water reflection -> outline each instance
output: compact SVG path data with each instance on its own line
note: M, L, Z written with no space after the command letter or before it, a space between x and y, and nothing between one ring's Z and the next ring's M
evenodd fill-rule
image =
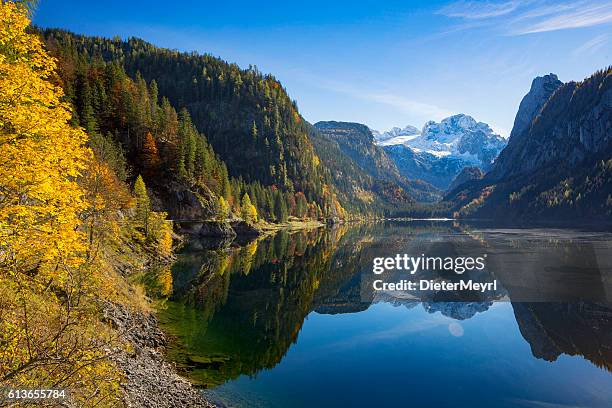
M612 237L606 233L588 233L565 230L502 230L450 223L385 223L290 233L284 232L237 247L227 244L216 246L195 242L183 250L170 275L159 273L158 294L171 298L159 318L175 340L168 353L194 381L205 387L214 387L243 375L254 377L262 370L276 367L298 337L307 316L314 311L320 315L352 314L368 310L373 304L382 303L410 309L418 307L430 314L438 314L457 320L448 325L448 332L455 337L464 336L462 322L487 312L496 301L510 300L520 335L527 341L535 358L554 362L560 355L581 356L596 366L609 370L612 366L612 308L609 304L611 293ZM498 291L483 293L428 293L378 292L371 291L373 257L407 253L453 256L488 253L487 270L462 275L478 281L497 279L500 283ZM452 275L429 270L427 279L457 279Z
M609 306L585 302L577 303L513 303L514 314L522 335L529 343L534 357L554 362L562 354L582 356L597 366L612 372L612 311Z

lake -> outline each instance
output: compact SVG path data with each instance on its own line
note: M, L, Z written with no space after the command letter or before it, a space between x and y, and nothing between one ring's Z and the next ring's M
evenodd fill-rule
M574 229L502 228L484 224L419 221L364 224L290 233L285 231L241 245L207 241L192 241L183 249L172 268L153 271L146 277L150 293L160 298L159 320L173 341L167 355L212 400L229 407L370 407L375 406L482 407L612 407L612 233ZM452 271L424 270L411 274L396 270L377 275L372 272L373 259L398 254L439 257L485 257L485 267L458 275ZM497 282L496 289L483 292L421 290L407 291L376 291L372 287L376 278L391 282L416 278L431 281Z

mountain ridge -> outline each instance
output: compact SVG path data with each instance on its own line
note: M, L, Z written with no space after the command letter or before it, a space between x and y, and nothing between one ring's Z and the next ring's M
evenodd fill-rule
M408 179L401 175L395 163L387 155L384 149L374 143L374 136L367 126L359 123L334 121L320 121L313 125L320 135L330 141L336 143L342 154L351 159L363 172L371 177L380 187L380 182L393 183L386 186L392 191L398 191L392 185L399 187L414 197L418 201L433 202L440 193L435 188L427 183ZM334 166L330 159L329 166Z
M513 218L523 220L609 220L612 213L612 66L595 73L582 81L565 83L553 92L529 125L520 132L513 132L508 144L495 163L492 170L481 180L466 183L459 189L448 194L444 200L452 204L455 215L461 217L474 216L496 218Z
M412 179L420 179L432 184L441 190L446 190L454 179L464 167L471 167L475 166L487 171L491 166L493 161L506 144L506 140L494 133L490 126L482 122L478 122L469 115L457 114L444 119L439 122L429 121L424 125L422 131L416 136L391 138L379 143L396 164L403 176Z

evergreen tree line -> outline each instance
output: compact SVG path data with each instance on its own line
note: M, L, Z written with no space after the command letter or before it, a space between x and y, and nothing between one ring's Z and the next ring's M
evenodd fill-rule
M275 184L265 186L258 181L245 181L243 177L231 178L226 165L215 152L205 135L199 132L186 108L182 108L178 113L167 98L159 96L158 83L154 80L148 83L138 71L132 79L118 61L106 62L99 58L90 59L73 47L50 41L50 49L59 59L58 80L65 91L65 96L74 106L72 124L82 126L90 136L90 145L98 157L109 165L122 181L133 180L140 174L149 186L153 188L173 180L189 185L205 186L216 198L215 214L221 219L237 215L253 223L261 219L272 222L287 222L289 215L301 218L319 218L330 214L331 203L323 207L328 209L327 214L318 203L308 200L303 192L280 188ZM251 134L258 135L257 125L252 123Z

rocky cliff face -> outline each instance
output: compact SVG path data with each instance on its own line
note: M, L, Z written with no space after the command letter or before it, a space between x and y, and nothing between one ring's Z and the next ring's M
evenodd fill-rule
M555 91L563 84L554 73L540 77L536 77L532 82L530 90L522 99L515 119L513 128L510 137L513 138L525 131L531 124L533 120L539 113L546 102Z
M609 219L612 214L612 67L598 72L581 82L570 82L558 87L526 127L525 120L534 108L535 95L542 95L542 88L548 92L556 83L552 77L548 81L549 88L541 87L539 91L525 97L523 107L530 105L517 115L517 127L513 132L508 144L484 178L445 198L453 203L458 216L510 217L517 219L575 220L580 221L600 219Z
M491 172L487 175L487 179L497 180L534 172L553 163L563 161L564 165L575 166L587 158L607 148L612 140L612 80L609 69L587 79L581 83L571 82L558 87L529 125L525 125L529 111L517 113L518 128L513 129L511 140L500 156ZM555 85L550 80L547 88L541 88L534 94L542 96ZM523 100L534 101L537 96L531 96L531 91Z
M206 187L194 185L190 186L180 182L172 181L167 184L156 186L156 191L162 202L160 209L167 211L170 218L176 220L202 221L211 219L214 215L217 198Z

